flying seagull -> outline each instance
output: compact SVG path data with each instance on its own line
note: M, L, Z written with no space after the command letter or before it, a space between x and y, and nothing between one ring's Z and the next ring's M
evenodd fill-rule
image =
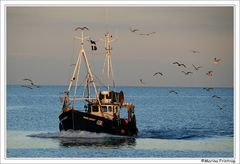
M178 66L182 66L186 68L186 65L178 62L174 62L171 64L177 64Z
M152 75L154 76L159 75L163 76L163 73L161 72L157 72Z
M213 64L220 64L218 63L222 60L220 59L214 58Z
M79 27L75 28L75 31L80 30L78 29L83 30L89 30L88 27L84 26L85 27Z
M145 85L145 81L144 83L143 79L139 79L139 82L143 85Z
M222 98L216 95L213 95L212 98L215 98L220 99Z
M69 66L73 67L71 66L76 66L76 64L72 64Z
M192 64L192 66L193 66L195 70L198 70L203 67L199 66L196 66Z
M134 32L139 31L141 30L137 29L134 29L130 28L129 30L134 33Z
M186 75L192 74L192 72L190 72L180 71L182 72Z
M209 92L211 90L213 90L213 88L202 88L205 90Z
M211 71L209 71L206 73L209 77L212 76L213 76L213 71L209 70Z
M169 93L172 93L177 94L179 93L173 90L169 91Z
M197 54L195 53L200 53L200 51L195 50L191 50L192 53Z
M155 34L157 32L152 32L148 33L142 33L138 35L143 35L148 36L152 34Z
M30 79L26 78L22 80L25 81L30 81L28 82L32 83L34 82Z
M226 106L227 105L223 105L222 107L218 105L216 106L221 110L223 110Z

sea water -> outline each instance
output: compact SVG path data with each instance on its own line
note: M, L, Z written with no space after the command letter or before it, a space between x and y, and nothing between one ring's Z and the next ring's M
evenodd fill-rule
M205 158L234 157L234 134L233 123L234 117L233 104L233 88L217 88L207 91L202 88L178 88L156 87L116 87L116 91L124 90L125 96L125 100L134 103L135 107L135 111L139 133L137 137L124 137L116 136L100 133L93 133L82 131L75 131L59 132L59 122L58 117L61 111L62 105L59 100L67 86L42 86L39 88L30 89L15 85L7 85L6 123L6 158L59 158L124 158ZM83 109L84 103L80 103L81 109ZM171 89L178 93L170 93ZM216 94L219 98L214 97Z

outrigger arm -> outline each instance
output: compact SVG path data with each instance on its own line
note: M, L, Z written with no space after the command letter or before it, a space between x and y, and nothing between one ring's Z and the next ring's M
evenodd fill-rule
M67 96L68 98L71 89L73 85L73 81L76 80L75 85L74 98L69 98L69 99L74 101L77 100L97 100L97 101L100 105L100 102L97 90L95 83L93 79L93 75L85 52L83 45L85 43L83 42L85 38L86 39L90 37L83 37L83 30L81 31L82 35L81 37L74 37L77 39L81 40L81 48L79 52L78 58L76 63L75 66L72 76L70 80L69 86L67 92ZM76 98L76 92L78 80L80 69L81 61L82 57L84 58L85 64L87 71L88 76L89 74L90 82L92 82L92 83L96 97L97 98L91 98L89 93L89 95L88 98Z

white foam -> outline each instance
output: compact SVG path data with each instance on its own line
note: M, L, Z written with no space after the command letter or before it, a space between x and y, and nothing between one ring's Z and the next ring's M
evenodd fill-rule
M121 136L117 136L104 133L98 133L83 131L78 130L80 131L67 130L69 131L53 132L48 132L33 134L28 135L28 137L46 138L104 138L108 137L106 138L123 137Z

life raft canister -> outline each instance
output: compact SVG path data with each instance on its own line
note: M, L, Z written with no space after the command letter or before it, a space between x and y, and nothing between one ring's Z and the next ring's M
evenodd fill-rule
M121 134L125 134L125 130L123 129L121 129L120 132Z
M128 123L128 119L124 119L125 124L127 125Z

